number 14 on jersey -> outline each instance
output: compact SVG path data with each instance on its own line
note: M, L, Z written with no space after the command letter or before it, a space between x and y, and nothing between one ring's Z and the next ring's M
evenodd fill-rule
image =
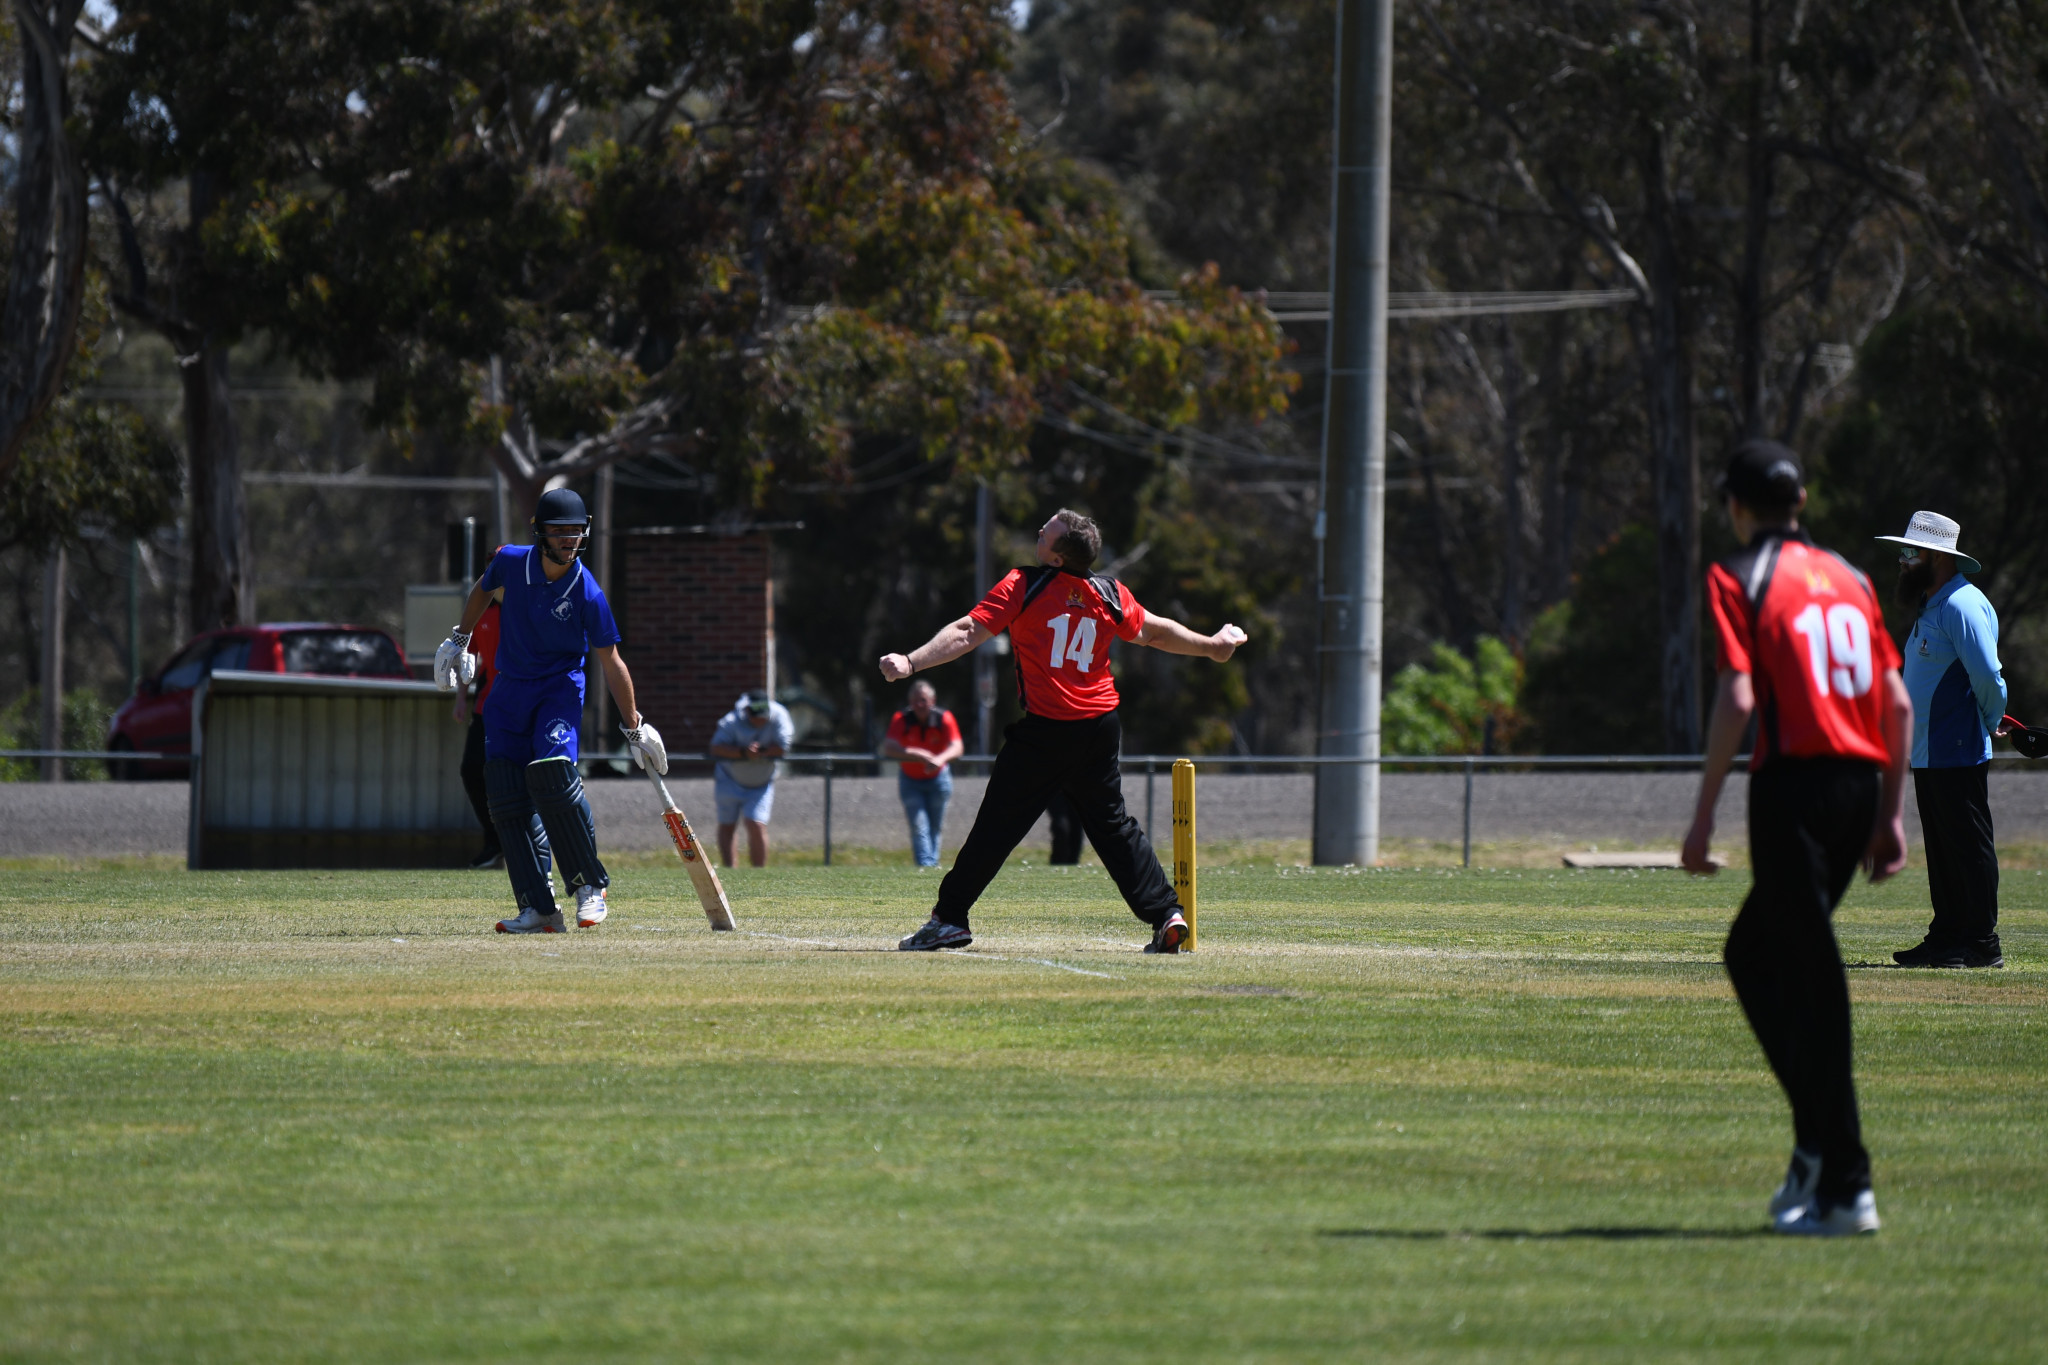
M1062 614L1047 621L1053 636L1049 666L1054 669L1062 668L1067 660L1072 660L1080 672L1085 673L1090 670L1097 631L1097 622L1094 617L1083 615L1075 622L1070 614Z

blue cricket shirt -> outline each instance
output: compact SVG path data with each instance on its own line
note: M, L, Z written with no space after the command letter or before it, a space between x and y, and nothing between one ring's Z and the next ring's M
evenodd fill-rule
M1959 573L1932 594L1913 626L1904 648L1903 679L1911 697L1914 713L1914 733L1911 765L1915 768L1969 767L1988 762L1992 755L1991 734L2003 719L2008 693L1997 651L1999 630L1997 614L1983 593Z
M581 682L585 660L592 649L619 644L621 638L604 594L579 558L569 573L552 583L546 579L539 547L507 545L499 550L486 568L481 582L485 590L504 589L496 670L504 677L531 681L570 676Z

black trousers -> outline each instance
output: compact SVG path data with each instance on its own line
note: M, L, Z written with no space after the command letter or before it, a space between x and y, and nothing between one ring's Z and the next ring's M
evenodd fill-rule
M1120 721L1116 712L1084 720L1062 721L1031 715L1008 727L973 827L940 886L934 916L946 923L968 928L970 909L1058 792L1071 800L1084 832L1135 916L1155 928L1181 907L1142 827L1125 807L1120 780Z
M1999 948L1997 930L1999 873L1988 801L1988 763L1966 767L1913 769L1914 791L1922 826L1933 916L1926 935L1936 944Z
M1830 919L1870 843L1882 780L1875 765L1851 760L1779 758L1751 778L1749 824L1754 884L1727 936L1723 959L1745 1014L1792 1107L1796 1144L1822 1156L1820 1195L1830 1201L1845 1198L1870 1186L1869 1159L1862 1142L1852 1072L1852 1028L1847 980Z
M483 720L479 709L472 717L466 737L460 772L462 781L482 829L486 848L500 847L498 834L490 816L484 769L485 757Z

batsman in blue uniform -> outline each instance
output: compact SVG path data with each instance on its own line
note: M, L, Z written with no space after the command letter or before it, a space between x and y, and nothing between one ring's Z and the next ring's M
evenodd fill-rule
M597 658L619 711L635 763L666 774L668 762L660 735L637 711L632 680L617 648L621 638L603 592L579 557L589 537L589 519L580 496L560 488L541 495L532 521L535 545L501 547L472 589L459 625L436 651L435 680L444 691L469 684L477 658L468 652L469 636L492 600L502 603L496 678L484 706L485 779L490 816L499 836L519 913L495 924L500 933L558 933L567 927L531 828L537 812L565 884L575 894L578 928L594 927L606 918L609 877L597 853L593 818L577 771L579 727L585 700L585 659Z

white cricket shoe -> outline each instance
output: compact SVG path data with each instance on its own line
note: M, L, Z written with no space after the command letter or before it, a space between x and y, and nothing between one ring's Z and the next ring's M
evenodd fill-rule
M510 919L497 921L496 932L509 934L566 933L564 918L559 910L543 914L531 906L523 907L518 915Z
M1818 1155L1806 1149L1794 1147L1784 1182L1771 1198L1768 1208L1768 1215L1774 1222L1783 1216L1802 1208L1812 1202L1819 1175L1821 1162Z
M582 886L575 889L577 908L576 923L578 928L592 928L603 922L608 914L605 891L601 888Z
M1880 1226L1872 1191L1860 1191L1850 1202L1829 1204L1816 1199L1775 1219L1773 1227L1780 1234L1796 1236L1833 1237L1876 1233Z

